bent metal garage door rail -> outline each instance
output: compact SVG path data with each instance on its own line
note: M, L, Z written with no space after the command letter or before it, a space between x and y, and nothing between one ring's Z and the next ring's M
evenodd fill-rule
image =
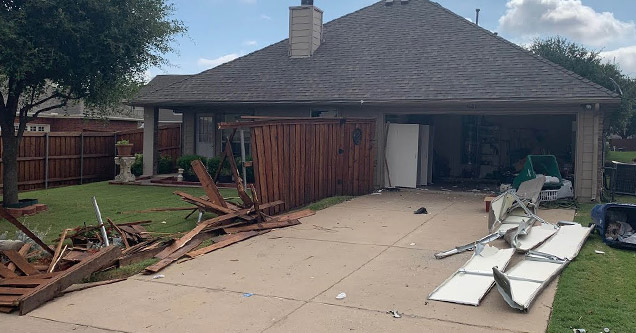
M335 118L266 118L249 121L219 124L219 129L250 128L251 134L252 154L256 188L263 202L282 200L286 203L284 207L272 209L271 213L303 206L324 198L340 195L359 195L369 193L373 190L374 166L374 157L375 119Z

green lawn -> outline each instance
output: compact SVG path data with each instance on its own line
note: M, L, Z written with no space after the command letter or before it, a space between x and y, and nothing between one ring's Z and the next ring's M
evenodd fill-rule
M617 151L609 151L606 155L606 161L611 162L611 161L615 161L625 163L632 163L635 158L636 158L636 152L632 151L625 151L621 152Z
M37 234L44 233L42 237L45 242L50 243L66 228L73 228L84 224L91 225L96 225L96 217L92 204L91 197L96 196L103 218L110 217L114 222L119 223L143 220L150 220L154 222L146 228L151 232L171 233L182 232L192 229L196 224L197 214L193 214L189 219L183 219L189 211L163 212L158 212L139 214L121 214L121 212L134 211L162 207L191 207L177 196L171 193L178 190L198 196L205 195L200 188L187 188L112 185L104 182L89 184L26 192L20 194L20 198L34 198L47 205L50 210L33 216L20 218L21 221ZM8 238L13 238L16 228L3 219L0 223L0 234L8 230ZM220 189L222 195L226 197L236 197L236 190Z
M573 328L582 328L590 332L601 332L607 327L613 332L634 332L636 324L636 252L614 249L606 246L598 235L594 234L587 241L578 257L567 267L560 278L556 295L553 306L553 310L548 332L571 332ZM587 226L591 221L590 212L594 205L587 203L580 205L575 221ZM617 201L627 203L636 203L636 197L619 197ZM605 254L596 254L595 250L605 251Z

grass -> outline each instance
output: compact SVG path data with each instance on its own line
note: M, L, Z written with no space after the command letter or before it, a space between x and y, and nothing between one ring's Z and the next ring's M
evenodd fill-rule
M611 161L615 161L625 163L632 163L635 158L636 158L636 152L632 151L622 151L624 152L616 151L609 151L606 156L606 161L611 162Z
M147 260L132 264L127 266L123 266L118 268L105 271L99 272L92 274L90 278L87 279L83 282L94 282L126 278L140 273L147 267L156 263L160 260L153 258Z
M582 249L579 255L564 271L560 278L553 306L553 310L548 332L571 332L573 328L582 328L590 332L601 332L607 327L613 332L632 332L636 326L636 264L636 252L610 248L603 243L599 235L593 234L588 240ZM574 220L586 226L592 222L590 212L594 205L589 203L581 203ZM619 197L617 201L625 203L636 203L636 197ZM596 254L595 250L602 251L606 254Z
M313 211L317 211L325 209L331 206L339 204L343 202L351 200L354 197L350 196L333 196L335 197L331 197L320 200L307 206L306 209L309 209Z
M106 182L101 182L90 184L27 192L20 194L20 198L35 198L40 202L48 205L49 210L30 217L23 217L19 219L32 230L45 234L42 239L48 243L52 243L65 228L73 228L84 224L91 225L96 225L96 217L92 204L91 197L96 196L103 218L109 217L116 223L132 222L142 220L151 220L155 222L147 227L148 231L162 233L176 233L191 230L196 224L198 214L193 214L190 218L184 219L188 211L121 214L121 212L136 211L161 207L192 207L171 193L177 190L199 196L204 195L201 188L185 188L111 185ZM6 221L0 221L0 234L8 230L8 237L12 238L15 227ZM231 189L221 189L221 195L228 197L236 197L236 191Z

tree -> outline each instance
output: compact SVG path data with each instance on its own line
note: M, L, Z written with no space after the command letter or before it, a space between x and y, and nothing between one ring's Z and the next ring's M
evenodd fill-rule
M608 120L611 134L617 134L623 137L636 134L636 80L624 75L617 64L604 62L598 51L592 51L561 37L552 37L547 39L537 40L528 48L534 53L610 90L621 94L622 100L621 106L609 114Z
M165 64L166 60L162 55L172 50L171 45L176 35L184 33L186 29L181 22L170 18L175 9L163 0L0 0L0 126L2 139L3 187L4 205L18 203L17 152L27 123L43 112L53 110L81 100L88 107L104 112L135 92L143 80L143 75L148 68Z

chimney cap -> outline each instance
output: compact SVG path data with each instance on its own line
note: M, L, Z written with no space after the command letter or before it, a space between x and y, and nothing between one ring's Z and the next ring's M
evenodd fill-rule
M314 5L314 1L312 0L301 0L301 5L307 5L312 6Z

